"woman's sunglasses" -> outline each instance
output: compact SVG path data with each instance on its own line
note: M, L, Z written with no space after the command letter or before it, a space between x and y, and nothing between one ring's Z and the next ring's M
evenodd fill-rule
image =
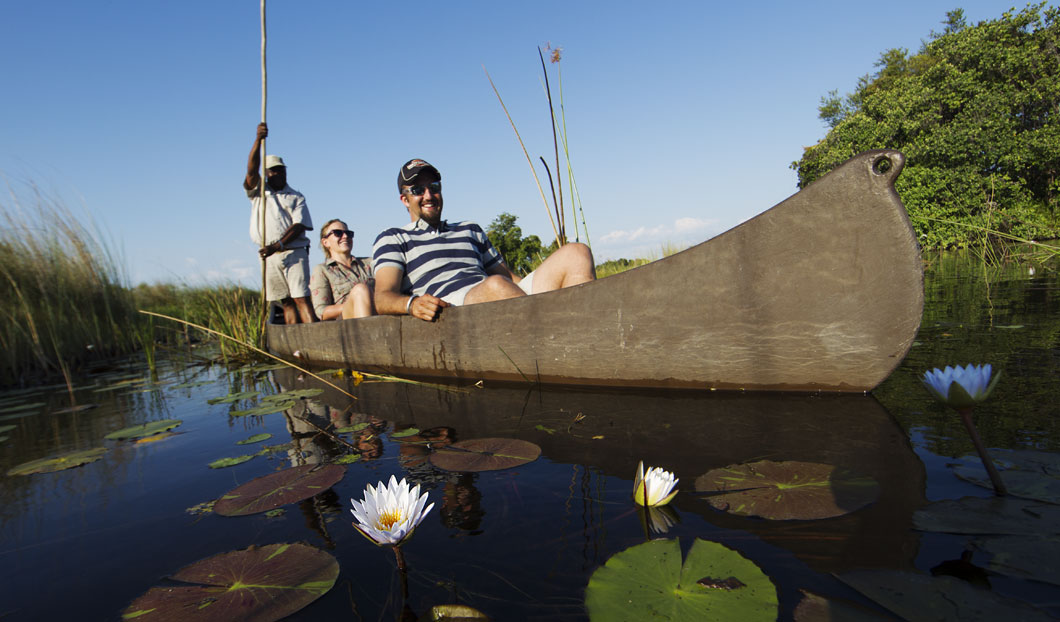
M346 230L334 229L325 234L325 238L326 237L334 235L338 240L344 236L348 236L352 240L354 236L354 231Z

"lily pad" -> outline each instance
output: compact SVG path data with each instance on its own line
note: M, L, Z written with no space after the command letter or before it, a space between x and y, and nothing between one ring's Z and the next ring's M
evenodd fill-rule
M243 455L239 456L222 458L214 461L208 464L209 468L216 469L229 467L244 463L254 458L258 454L251 454L247 455Z
M98 407L98 404L83 404L81 405L72 406L52 411L53 414L70 414L77 413L93 409Z
M136 444L146 444L156 442L178 435L180 433L166 432L161 432L153 435L137 439L133 441Z
M464 622L476 620L488 620L488 616L474 608L464 605L448 604L450 605L436 605L429 610L427 619L431 622Z
M261 398L263 402L288 401L292 401L303 398L313 397L319 395L324 392L321 388L310 388L308 389L300 389L264 396Z
M176 419L168 419L141 424L121 429L117 431L107 434L104 438L107 440L121 440L132 439L155 435L161 432L168 431L182 424L182 420Z
M183 568L171 577L175 581L197 585L170 587L155 587L133 602L122 614L123 620L136 620L145 622L247 620L258 622L271 622L288 616L308 605L331 589L339 575L339 565L333 556L316 548L300 544L273 544L220 554Z
M278 508L265 512L265 516L268 518L277 518L283 516L286 512L286 508Z
M695 490L701 492L721 492L705 499L716 509L743 516L755 516L775 520L799 520L829 518L853 512L875 501L879 493L879 485L874 479L834 465L794 461L760 461L711 470L695 481Z
M219 499L214 507L215 513L225 516L234 516L247 515L265 511L309 498L326 490L342 479L346 468L340 465L328 464L326 465L306 465L287 469L257 478L228 492Z
M532 462L540 456L541 448L536 444L517 439L495 438L484 438L462 441L440 448L428 458L435 467L450 471L473 472L499 470L518 466Z
M247 438L236 443L238 445L243 445L256 443L272 438L273 435L270 433L260 433Z
M1060 478L1051 476L1039 471L1030 471L1013 468L1001 471L1000 476L1010 495L1056 504L1060 504ZM993 486L984 468L980 465L969 465L956 466L953 471L957 477L975 484L992 490Z
M692 621L775 620L778 612L777 592L769 578L753 563L725 546L697 538L683 564L678 540L656 540L633 546L613 556L591 576L586 591L586 607L592 621L688 620Z
M963 580L947 576L930 576L912 572L866 570L841 574L838 578L881 606L903 619L910 620L931 620L941 622L965 622L979 620L1018 620L1025 622L1053 620L1051 616L1022 602L1006 599L991 591L978 588Z
M350 464L358 461L362 458L360 454L345 454L331 461L335 464Z
M292 407L295 403L291 402L272 403L268 402L253 408L242 410L234 410L227 413L231 416L239 417L248 416L260 416L282 412Z
M76 467L99 460L107 450L102 447L72 452L49 458L35 460L13 467L7 471L7 475L26 475L36 473L43 473L54 472Z
M342 427L335 430L338 433L346 433L359 431L364 429L368 427L370 423L362 422L349 426Z
M232 403L257 396L259 392L257 391L248 391L244 392L235 392L222 397L208 399L206 403L213 405L213 404Z
M957 500L944 500L933 503L915 512L913 518L915 528L924 531L967 534L1026 535L1060 534L1060 506L1012 497L994 497L989 498L967 497Z
M419 434L420 430L417 428L409 428L391 433L391 438L402 438L412 436Z
M1002 536L1004 537L985 538L974 542L977 548L992 555L989 565L990 570L1008 576L1060 585L1060 570L1055 561L1060 558L1060 538L1054 537L1045 538L1029 536Z

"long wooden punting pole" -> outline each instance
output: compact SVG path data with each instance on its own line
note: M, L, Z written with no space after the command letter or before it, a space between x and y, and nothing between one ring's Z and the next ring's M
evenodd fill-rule
M266 0L261 0L260 7L261 55L262 94L261 105L261 122L266 123L267 92L266 45L267 41L266 28ZM265 156L266 144L266 139L262 137L259 149L259 154L262 167L260 189L260 207L261 239L262 249L266 244L266 196L265 192L266 184L266 160ZM260 333L260 345L264 348L265 332L265 325L267 321L269 306L266 297L266 260L262 259L261 305L262 309L262 321Z

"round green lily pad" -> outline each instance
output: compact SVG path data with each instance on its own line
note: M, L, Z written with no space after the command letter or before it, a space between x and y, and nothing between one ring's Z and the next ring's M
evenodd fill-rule
M230 403L254 397L258 395L258 391L248 391L244 392L235 392L222 397L214 398L207 400L207 403L212 405L215 404Z
M216 469L229 467L244 463L254 458L258 454L252 454L248 455L244 455L233 457L228 457L216 460L208 464L209 468Z
M76 467L99 460L107 450L101 447L72 452L49 458L35 460L13 467L7 471L7 475L26 475L36 473L43 473L54 472Z
M359 461L362 455L353 453L354 454L345 454L331 461L335 464L350 464Z
M139 438L150 436L166 431L170 430L182 424L182 420L176 419L167 419L142 424L121 429L107 434L104 438L108 440L123 440Z
M293 390L276 394L268 395L261 398L263 402L288 401L293 401L302 398L314 397L324 392L322 388L303 389Z
M345 473L345 467L333 464L294 467L256 478L230 491L221 497L214 506L214 513L224 516L236 516L254 514L306 499L325 491L342 479Z
M359 431L365 429L370 425L366 422L361 422L356 424L349 426L342 427L335 430L335 432L340 433L346 433Z
M613 556L591 576L586 591L586 605L591 621L607 622L656 620L691 621L734 621L776 620L778 610L778 600L775 586L755 564L723 545L697 538L683 563L678 540L655 540L633 546Z
M271 622L293 614L329 591L339 575L339 565L333 556L316 548L300 544L273 544L220 554L185 567L170 577L174 580L195 585L171 587L154 587L133 602L122 614L122 619L152 622L247 620L258 622Z
M420 430L414 427L398 431L396 431L390 434L391 438L403 438L419 434Z
M536 444L517 439L495 438L483 438L458 442L440 448L429 456L429 460L435 466L444 470L466 472L475 472L505 469L526 464L535 460L540 456L541 448Z
M436 605L429 610L427 619L431 622L468 622L476 620L489 620L488 616L474 608L465 605L449 604L447 605Z
M273 435L270 433L260 433L247 438L236 443L238 445L243 445L256 443L272 438Z
M712 470L696 479L695 490L699 492L720 492L706 498L713 508L737 515L754 516L775 520L799 520L829 518L853 512L875 501L879 493L879 485L874 479L834 465L794 461L759 461Z

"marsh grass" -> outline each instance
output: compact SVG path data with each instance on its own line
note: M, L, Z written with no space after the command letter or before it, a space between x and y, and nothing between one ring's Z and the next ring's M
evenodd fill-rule
M45 194L32 183L15 188L8 183L10 200L0 201L0 384L25 384L37 377L61 374L69 385L72 372L87 360L133 351L137 342L133 327L138 323L120 262L98 230L84 225L58 200Z
M258 291L231 284L197 287L169 284L142 284L133 289L136 308L182 319L193 324L200 325L244 343L259 343L262 329L260 320L259 297ZM185 325L175 329L165 325L165 332L158 331L155 336L168 345L183 344L213 338L207 334ZM222 360L232 359L241 360L254 357L251 351L236 343L221 339L219 345Z

